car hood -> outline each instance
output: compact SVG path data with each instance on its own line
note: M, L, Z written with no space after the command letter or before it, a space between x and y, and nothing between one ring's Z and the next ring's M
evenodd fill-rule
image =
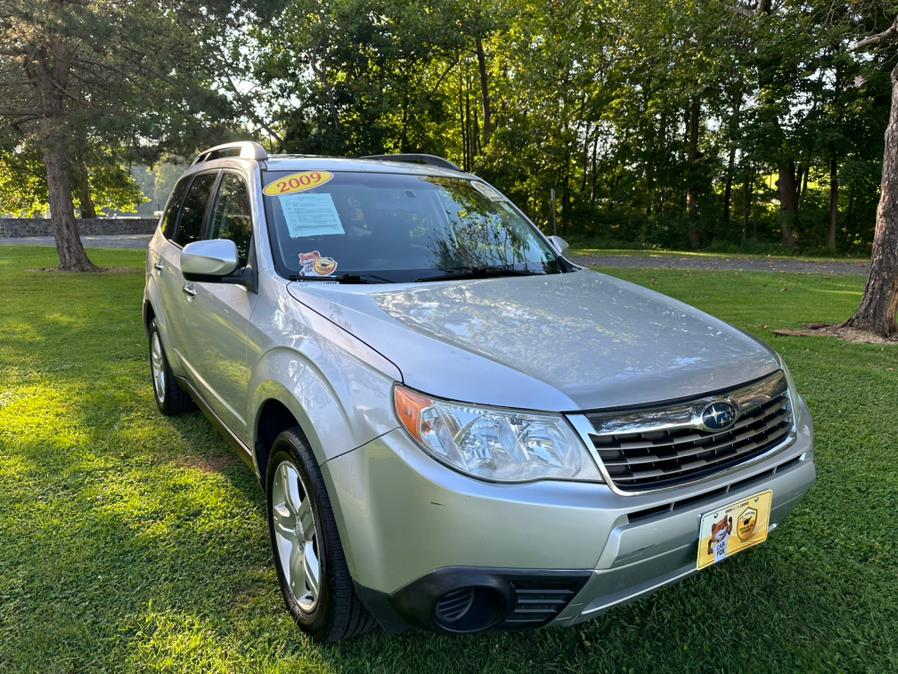
M570 411L636 405L701 394L734 386L778 370L779 362L773 351L754 338L697 309L637 285L587 270L564 274L411 284L345 285L293 282L287 287L293 297L362 340L398 366L406 385L433 395L461 401L537 410Z

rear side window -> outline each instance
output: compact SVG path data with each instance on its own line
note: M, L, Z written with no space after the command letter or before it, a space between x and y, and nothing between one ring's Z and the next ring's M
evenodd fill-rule
M204 216L214 182L218 174L211 173L197 175L191 183L183 202L174 240L179 245L183 247L190 243L202 239Z
M189 176L179 180L173 190L162 220L162 233L167 238L172 238L174 232L180 205L182 201L190 180Z
M239 254L240 266L243 267L247 264L252 233L252 224L251 209L246 186L243 179L238 175L230 173L223 173L210 220L209 238L214 239L219 238L232 240L236 245Z

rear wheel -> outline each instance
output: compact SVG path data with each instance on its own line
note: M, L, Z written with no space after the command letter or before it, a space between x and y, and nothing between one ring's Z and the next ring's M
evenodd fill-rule
M150 324L149 339L150 363L154 396L158 409L165 415L172 416L192 410L194 406L188 394L181 389L174 377L168 363L155 317Z
M302 629L318 642L329 643L346 639L371 629L376 622L356 597L322 476L310 448L298 428L283 431L274 441L268 466L267 487L267 512L271 541L278 578L286 606Z

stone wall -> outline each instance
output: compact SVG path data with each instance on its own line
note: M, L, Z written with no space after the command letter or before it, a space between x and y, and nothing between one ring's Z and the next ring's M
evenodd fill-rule
M154 232L157 224L157 218L97 218L95 219L78 219L79 232L83 235L149 235ZM50 219L34 218L0 218L0 238L11 238L54 235Z

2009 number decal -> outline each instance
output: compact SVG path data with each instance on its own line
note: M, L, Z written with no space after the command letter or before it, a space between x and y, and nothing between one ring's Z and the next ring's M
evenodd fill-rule
M333 173L326 171L305 171L286 176L275 181L269 184L263 189L263 193L268 196L280 196L302 192L316 188L328 182L333 178Z

